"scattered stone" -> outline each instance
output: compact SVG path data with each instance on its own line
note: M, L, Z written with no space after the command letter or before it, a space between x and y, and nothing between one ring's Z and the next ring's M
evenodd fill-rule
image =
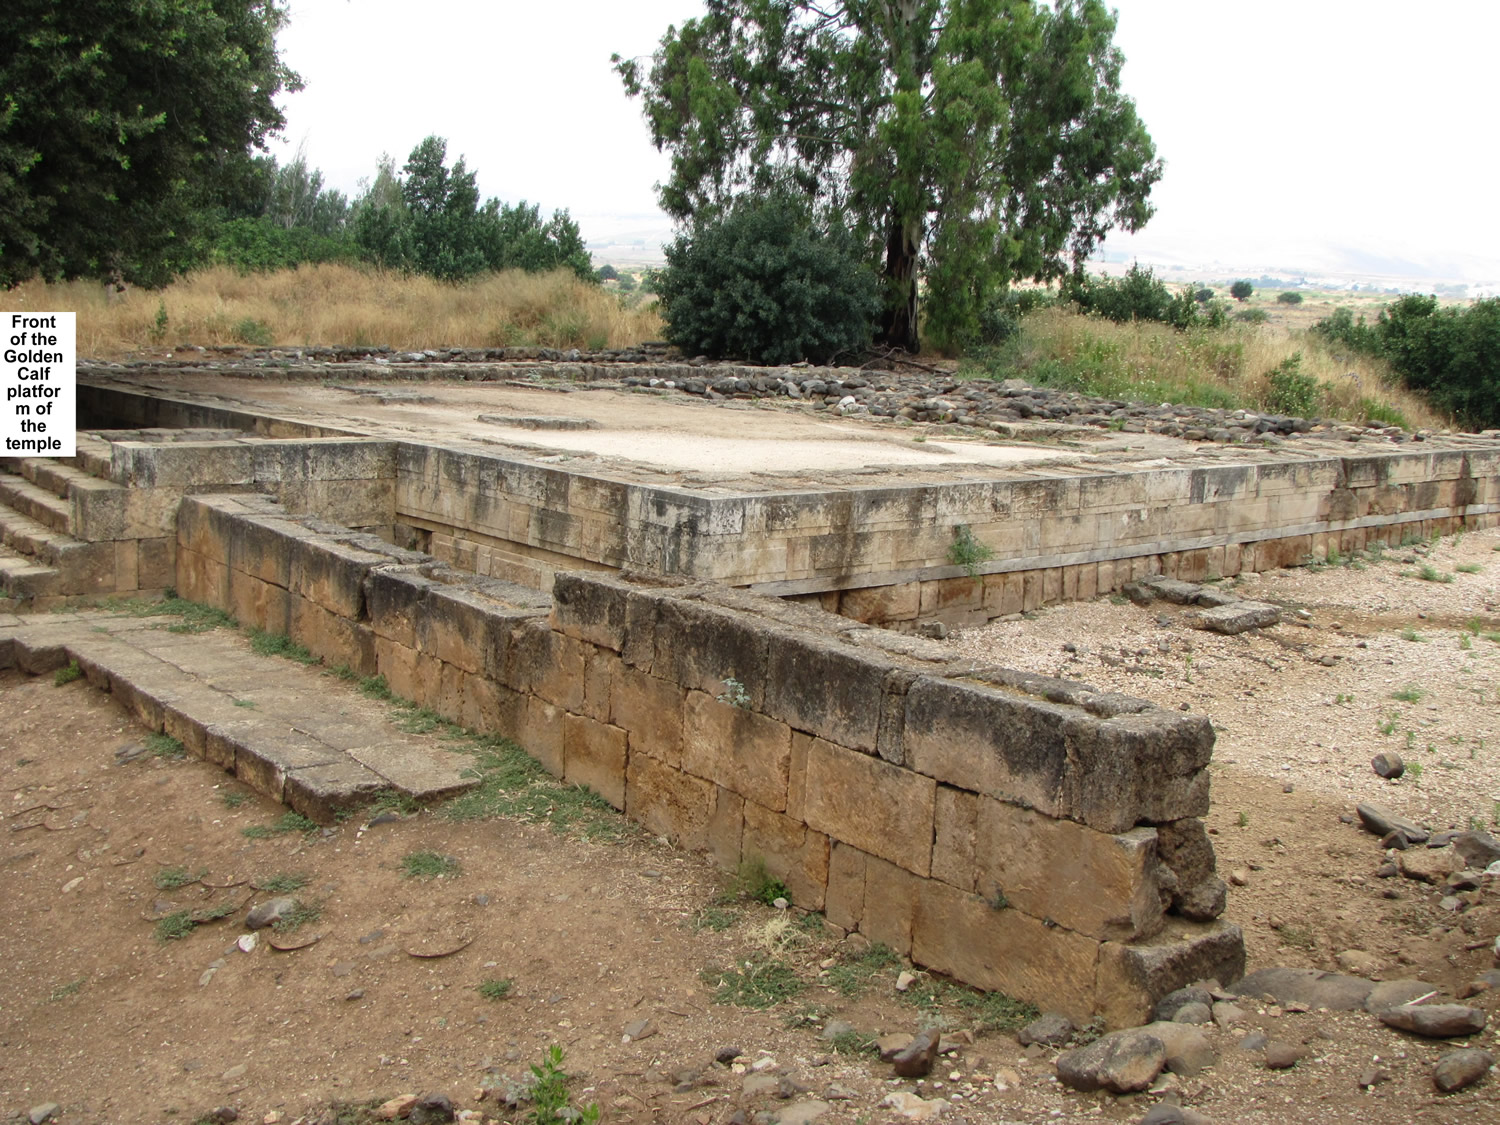
M216 1108L209 1115L209 1120L217 1125L230 1125L238 1120L239 1115L237 1109L232 1106L225 1105Z
M899 1077L916 1078L925 1077L931 1070L939 1049L940 1037L938 1032L930 1030L918 1033L907 1046L898 1052L891 1060L895 1072Z
M913 1041L913 1037L905 1033L892 1033L878 1037L875 1044L881 1061L890 1062Z
M1232 1002L1224 1001L1218 1001L1213 1005L1212 1016L1215 1023L1222 1031L1244 1022L1248 1017L1245 1010Z
M1358 1080L1358 1086L1363 1089L1367 1089L1375 1085L1389 1081L1391 1076L1387 1071L1371 1065L1363 1070Z
M113 752L118 765L125 765L146 755L148 751L144 743L140 742L133 742L122 745Z
M1393 862L1388 861L1380 865L1375 872L1376 878L1395 878L1399 873L1399 867Z
M1200 986L1189 986L1172 991L1160 999L1152 1009L1152 1021L1171 1021L1183 1006L1193 1003L1212 1005L1213 997L1208 990Z
M1182 1006L1172 1018L1172 1022L1176 1023L1201 1025L1213 1022L1213 1015L1211 1007L1201 1002L1192 1002Z
M624 1030L622 1036L623 1041L630 1042L646 1039L657 1034L658 1028L650 1018L646 1018L630 1023Z
M1208 922L1220 916L1227 906L1227 888L1224 882L1216 876L1211 876L1186 891L1179 894L1174 901L1174 911L1191 921Z
M821 1038L826 1041L831 1041L848 1034L852 1033L856 1030L852 1024L843 1020L830 1020L821 1031Z
M269 927L294 910L296 905L295 898L280 896L259 904L249 911L246 918L246 927L253 931Z
M816 1099L808 1099L789 1106L779 1112L776 1116L777 1125L806 1125L827 1113L832 1108L829 1102Z
M357 988L347 993L344 998L347 1001L357 1001L363 999L365 995L365 990L361 988Z
M1278 1070L1291 1068L1302 1058L1301 1047L1278 1040L1272 1040L1265 1045L1265 1064L1268 1069Z
M1057 1076L1067 1086L1085 1092L1102 1089L1117 1093L1130 1093L1146 1089L1166 1064L1166 1049L1161 1039L1140 1029L1130 1029L1109 1034L1087 1046L1063 1053L1056 1061Z
M1236 635L1252 629L1271 627L1280 623L1281 617L1280 608L1269 603L1249 601L1239 601L1225 605L1205 609L1198 613L1194 622L1195 627L1228 635Z
M1412 846L1412 842L1404 832L1398 829L1393 830L1382 837L1380 843L1383 848L1403 851Z
M779 1079L774 1075L759 1073L753 1073L746 1076L742 1083L742 1096L749 1100L754 1098L775 1093L779 1086Z
M1379 958L1363 950L1354 949L1343 951L1336 955L1335 960L1339 967L1346 972L1359 977L1372 977L1385 967Z
M1433 986L1423 981L1412 979L1403 979L1391 981L1380 982L1373 987L1364 1004L1365 1011L1376 1015L1384 1011L1430 998L1438 992Z
M1452 1038L1473 1035L1482 1031L1486 1023L1486 1016L1483 1011L1463 1005L1451 1004L1424 1005L1420 1004L1408 1004L1378 1012L1378 1016L1387 1026L1430 1038Z
M1248 885L1251 873L1248 868L1237 868L1231 872L1229 879L1230 884L1239 887L1243 887Z
M1356 811L1365 828L1372 833L1383 837L1398 828L1411 843L1424 843L1431 834L1426 828L1399 816L1383 806L1372 803L1361 803L1356 806Z
M743 1054L742 1050L738 1047L725 1045L720 1047L716 1050L714 1058L716 1062L722 1065L728 1066Z
M252 953L258 944L258 935L255 933L248 933L239 936L236 940L236 946L242 953Z
M1433 1071L1433 1083L1440 1092L1449 1093L1472 1086L1484 1078L1495 1062L1494 1056L1487 1051L1471 1048L1446 1052L1439 1059Z
M421 1096L412 1107L408 1116L409 1125L447 1125L455 1120L455 1112L451 1101L445 1094L434 1092Z
M1019 1030L1017 1038L1021 1046L1028 1046L1034 1043L1050 1046L1061 1046L1074 1034L1075 1027L1071 1020L1059 1013L1046 1013Z
M1500 841L1482 830L1458 834L1453 841L1453 848L1463 859L1468 868L1485 868L1500 860Z
M1268 1043L1268 1038L1263 1032L1253 1031L1242 1038L1237 1045L1241 1049L1247 1051L1255 1051L1262 1050Z
M848 1087L835 1083L829 1086L824 1096L827 1101L852 1101L858 1098L858 1092Z
M1455 861L1462 862L1454 851L1447 849L1430 850L1422 848L1404 850L1397 856L1397 864L1403 876L1431 884L1443 883L1455 870Z
M1210 1125L1209 1119L1193 1110L1168 1102L1163 1102L1151 1108L1141 1120L1139 1125Z
M877 1108L894 1110L901 1117L914 1121L926 1121L940 1116L947 1109L947 1103L939 1100L928 1101L908 1091L897 1091L888 1095L878 1104Z
M47 1102L33 1107L29 1110L28 1119L31 1125L41 1125L45 1122L50 1120L60 1111L60 1104L53 1102Z
M1405 764L1400 755L1393 752L1382 752L1374 757L1371 763L1373 771L1379 776L1386 779L1399 778L1405 773Z
M375 1112L376 1119L388 1121L407 1118L418 1100L418 1094L403 1094L390 1099L380 1105Z
M778 1078L776 1096L784 1100L788 1100L800 1094L809 1092L810 1087L788 1075L783 1075Z
M242 1063L228 1068L220 1077L225 1081L235 1081L243 1077L247 1072L247 1065Z
M906 992L917 979L916 975L908 971L904 970L898 974L895 987L897 991Z
M1374 986L1371 980L1311 969L1277 967L1259 970L1243 978L1236 987L1242 995L1268 998L1281 1005L1302 1004L1309 1009L1324 1008L1335 1011L1350 1011L1362 1008Z
M1193 1077L1215 1064L1217 1059L1205 1035L1197 1026L1179 1022L1156 1022L1136 1029L1161 1041L1165 1050L1165 1069L1184 1077Z

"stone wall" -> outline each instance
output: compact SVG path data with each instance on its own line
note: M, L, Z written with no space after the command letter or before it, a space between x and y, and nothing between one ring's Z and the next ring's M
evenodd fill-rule
M289 517L271 501L251 495L184 499L178 521L179 590L186 596L231 610L243 623L288 634L330 662L385 676L392 690L472 728L512 736L555 775L590 787L634 820L732 868L747 856L761 856L800 905L970 983L1119 1025L1144 1019L1154 998L1197 978L1237 978L1245 957L1238 927L1211 919L1224 901L1200 818L1208 809L1209 722L1073 683L951 661L943 648L796 605L716 585L561 572L550 601L518 586L485 579L316 520Z

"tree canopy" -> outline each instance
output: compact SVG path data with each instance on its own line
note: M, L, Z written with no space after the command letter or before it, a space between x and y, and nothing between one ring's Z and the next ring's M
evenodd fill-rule
M628 94L641 97L655 145L672 153L671 177L659 187L662 206L681 222L721 211L739 194L792 190L846 222L882 267L884 299L880 336L888 342L917 351L919 275L927 302L926 329L945 344L963 343L976 332L983 311L1013 278L1048 280L1076 272L1111 227L1138 230L1152 213L1147 197L1162 172L1151 139L1118 82L1123 59L1113 44L1114 18L1097 0L799 0L706 0L706 15L668 30L650 64L614 57Z
M285 124L274 98L282 89L300 89L300 79L280 62L274 38L286 15L276 0L7 0L0 8L0 285L12 285L38 274L47 278L114 277L149 283L164 281L193 251L193 236L210 215L210 205L221 188L247 173L249 155Z

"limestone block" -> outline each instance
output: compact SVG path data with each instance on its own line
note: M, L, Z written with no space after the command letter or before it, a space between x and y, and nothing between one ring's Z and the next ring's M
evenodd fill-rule
M257 628L269 633L279 635L288 633L291 620L291 598L286 589L257 579L231 567L229 571L229 611L243 626Z
M785 724L751 710L726 704L698 690L687 693L681 757L682 768L694 775L726 787L774 811L785 811L789 781L791 730Z
M923 677L908 692L904 737L909 763L917 771L945 783L1032 808L1047 815L1073 819L1104 832L1125 832L1136 824L1203 815L1207 811L1208 779L1206 768L1212 752L1213 730L1206 718L1154 710L1099 719L1076 707L981 685Z
M934 881L921 879L904 869L872 855L865 857L865 885L863 899L863 914L858 928L870 941L887 945L901 956L913 951L913 927L923 885Z
M1097 941L1059 926L1048 927L1042 920L1014 909L995 909L988 901L935 880L920 881L911 952L914 962L987 990L996 990L1063 1014L1080 1025L1091 1019L1100 946Z
M907 769L825 742L817 741L809 745L805 789L805 813L808 826L925 877L930 872L936 785L931 779Z
M1164 931L1150 940L1132 943L1105 942L1100 949L1094 1010L1111 1027L1133 1027L1148 1021L1155 1002L1176 989L1201 980L1214 979L1229 987L1244 975L1245 951L1240 927L1221 920L1205 925L1173 920Z
M626 605L631 589L626 583L581 572L558 571L554 576L552 590L553 601L551 617L552 627L567 636L620 653L624 651L627 619Z
M364 580L373 568L386 564L388 560L377 554L346 546L330 539L320 537L296 540L292 552L289 588L336 614L356 621L365 616Z
M552 631L544 617L536 616L521 620L510 636L505 670L499 681L516 690L532 694L576 714L584 712L586 645L572 638Z
M377 634L374 643L376 664L379 675L383 676L391 692L399 698L410 700L419 698L421 684L418 668L419 654L414 650Z
M1069 820L1056 819L981 796L977 808L976 872L978 893L990 899L1001 893L1014 909L1100 940L1130 940L1160 931L1164 918L1155 829L1143 828L1120 834L1103 833Z
M290 586L292 544L298 539L309 538L313 533L294 521L252 516L235 520L229 531L228 558L230 566L261 580L286 588Z
M744 807L744 833L742 841L742 856L758 855L764 858L768 871L787 885L792 902L809 910L823 910L828 877L829 841L827 837L784 815L764 808L753 801L747 800Z
M289 634L331 666L347 665L351 671L361 676L374 675L378 667L375 651L375 635L370 626L352 622L328 612L316 603L296 595L290 595L291 604Z
M715 786L649 756L631 754L626 773L625 811L629 817L655 835L667 837L687 849L699 852L709 847L709 826L716 802Z
M867 857L865 853L849 845L835 841L830 848L829 873L824 912L830 922L846 930L859 929L864 913Z
M140 590L139 575L139 540L122 540L113 544L113 589L120 592Z
M112 478L138 489L160 489L179 492L200 491L206 488L253 484L254 480L254 446L240 441L199 441L164 444L127 442L113 443L111 450Z
M934 810L934 841L932 855L931 875L961 890L974 893L978 887L977 850L979 827L979 797L975 794L941 784L936 790Z
M935 618L956 610L971 610L983 607L984 585L982 579L964 577L939 579L920 582L920 618Z
M725 691L725 679L735 679L749 696L749 706L758 711L763 705L770 634L763 622L747 618L732 610L679 599L663 598L658 605L652 673L689 689L715 696Z
M515 738L522 725L526 701L525 697L481 675L466 675L463 681L463 701L459 723L466 728L480 733Z
M229 580L227 564L209 559L195 552L184 548L177 552L177 569L175 585L181 597L227 610Z
M625 668L618 655L606 649L602 650L585 644L584 702L583 713L589 717L601 722L610 722L612 707L612 696L617 676Z
M176 540L169 536L142 538L136 541L138 552L137 575L138 589L151 591L165 589L175 585L175 570Z
M578 715L565 713L563 717L563 732L564 778L568 783L586 786L619 810L625 807L627 740L626 733L619 728Z
M436 583L420 574L415 567L381 566L371 570L365 580L365 599L371 625L377 634L409 648L416 649L416 629L429 591Z
M227 564L229 539L225 518L226 512L239 510L239 506L233 497L184 497L179 507L176 525L176 538L183 547L208 560Z
M683 729L683 708L687 693L681 688L629 667L622 667L617 672L611 697L609 721L629 733L631 755L646 754L672 767L680 766Z
M554 777L563 777L565 760L564 747L564 712L559 708L535 696L523 697L524 703L518 713L520 724L512 737Z
M285 775L282 799L295 811L321 824L333 824L343 815L369 803L378 792L389 787L385 779L354 760L341 760L332 763L297 770Z
M485 619L494 609L486 600L462 588L438 583L429 587L420 613L415 622L415 642L418 650L461 668L472 675L485 671Z
M722 786L716 785L713 805L707 829L708 837L708 850L718 864L725 869L734 870L741 861L744 824L744 810L746 802L743 797Z
M795 728L859 751L875 751L887 661L822 637L776 633L770 639L764 712Z
M841 591L839 613L854 620L877 625L893 622L915 620L919 613L920 582L905 582L893 585Z

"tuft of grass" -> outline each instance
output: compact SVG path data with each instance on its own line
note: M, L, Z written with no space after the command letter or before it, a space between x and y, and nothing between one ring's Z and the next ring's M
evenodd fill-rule
M869 987L877 975L901 964L900 957L885 945L877 943L859 955L845 958L828 970L826 979L829 985L844 996L857 996Z
M192 911L184 909L170 913L157 921L154 928L154 934L157 941L162 943L185 938L191 934L196 926Z
M829 1045L836 1054L851 1056L871 1055L878 1054L875 1039L857 1030L851 1030L837 1034L829 1041Z
M771 874L762 855L747 854L740 862L729 890L734 897L756 901L771 905L779 898L789 898L789 891L785 883Z
M460 865L456 859L433 851L418 851L403 856L401 868L403 877L419 879L432 879L457 876L460 872Z
M77 994L81 989L84 983L84 978L77 978L73 980L57 986L49 993L48 1002L55 1003Z
M384 674L360 678L358 686L361 693L372 698L388 701L395 699Z
M376 793L370 803L370 809L377 812L388 810L396 812L404 816L412 815L419 811L421 805L409 794L393 788L387 788Z
M1431 563L1422 563L1416 575L1420 580L1437 583L1450 583L1454 581L1453 575L1438 571Z
M1470 574L1476 574L1482 571L1482 566L1476 563L1467 563L1454 566L1454 570L1459 573Z
M304 665L312 665L321 663L321 658L314 656L305 646L293 641L287 634L271 633L252 627L249 632L251 647L257 654L283 657Z
M1313 950L1316 946L1316 941L1311 929L1307 927L1291 925L1284 925L1278 933L1283 944L1290 945L1307 950Z
M620 816L609 803L586 787L559 782L519 746L503 738L471 736L467 746L459 747L476 754L470 773L479 779L479 784L444 805L442 811L449 820L460 821L505 817L530 822L547 822L559 834L576 828L590 838L616 838L625 830Z
M195 873L190 871L185 866L173 866L159 869L153 877L153 884L160 890L174 890L197 882L207 873L207 869L201 869Z
M242 835L254 839L267 838L297 832L309 833L317 831L319 826L315 822L304 816L295 812L287 811L272 825L255 825L242 829Z
M508 997L512 991L513 981L508 978L487 978L477 986L477 991L483 998L494 1001L502 1000Z
M164 733L152 733L147 735L144 741L147 750L155 757L168 760L179 760L186 757L185 747L181 741Z
M1426 639L1416 632L1413 627L1408 626L1401 631L1400 635L1401 639L1411 642L1418 643L1425 643Z
M711 988L713 1003L764 1010L788 999L804 990L805 985L792 967L780 960L762 955L753 957L726 969L706 969L700 973L700 981Z
M236 809L244 805L249 799L249 795L239 790L224 790L220 796L221 801L227 809Z
M309 884L311 878L307 874L298 872L279 872L266 879L259 881L256 885L261 891L277 894L289 894L302 889Z
M930 1024L938 1026L966 1026L977 1032L1014 1030L1037 1018L1040 1013L1033 1005L1017 1000L1001 992L984 992L938 977L926 976L918 978L907 991L896 995L903 1002L924 1011Z
M321 906L297 899L291 910L284 913L271 927L279 933L289 933L318 920L321 916L322 910Z
M54 686L60 687L78 680L82 678L84 674L76 660L70 660L68 664L57 669L54 674L53 680Z
M1411 684L1390 694L1393 700L1409 703L1416 703L1425 697L1427 693L1417 685Z
M179 597L169 589L161 600L139 598L125 599L105 599L103 606L112 612L134 617L177 617L179 621L166 627L169 632L184 634L197 634L219 628L238 628L238 622L229 613L204 604Z
M740 919L738 912L721 905L711 905L698 912L693 919L693 928L698 931L707 930L714 932L722 932L732 927Z

